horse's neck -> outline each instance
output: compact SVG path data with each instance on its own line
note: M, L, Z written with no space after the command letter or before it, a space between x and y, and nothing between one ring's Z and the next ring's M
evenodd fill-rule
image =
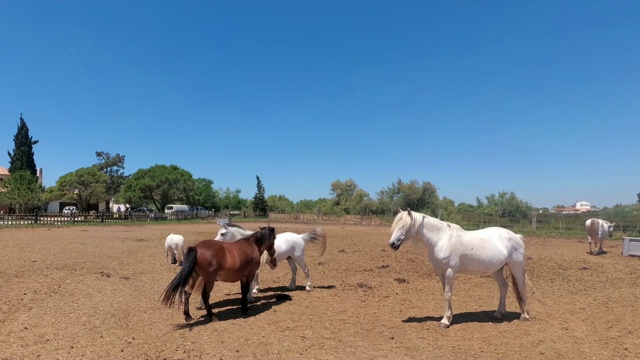
M417 232L421 234L422 239L429 250L433 249L436 245L442 241L445 241L451 238L452 234L451 228L447 224L440 221L436 219L431 218L425 215L422 220L420 225L418 227Z
M245 237L253 233L252 231L244 229L236 228L234 228L235 233L238 239Z

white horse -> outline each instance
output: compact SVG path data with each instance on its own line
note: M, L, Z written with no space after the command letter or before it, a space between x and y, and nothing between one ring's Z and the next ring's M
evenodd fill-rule
M297 265L302 269L306 277L306 290L311 292L312 288L309 270L304 258L306 244L321 241L321 255L325 252L327 243L326 234L322 228L317 228L305 234L298 234L291 232L285 232L276 235L274 247L276 260L280 261L287 259L292 272L291 282L287 287L291 290L295 290L296 283ZM254 232L234 224L222 224L215 240L230 242L235 241ZM259 275L260 271L258 269L252 284L253 293L259 292ZM269 259L269 255L265 252L262 256L260 270Z
M594 243L596 250L596 255L604 253L603 248L603 242L606 237L612 237L615 223L611 223L605 220L600 219L596 218L591 218L586 221L585 226L588 237L589 242L590 254L594 254L592 248L592 243Z
M491 275L497 283L500 295L498 308L494 316L501 319L506 313L506 296L508 285L503 273L503 269L505 265L509 267L514 291L522 314L520 318L523 321L530 320L526 306L527 296L525 266L525 249L523 237L509 230L498 227L492 227L474 231L467 231L458 225L442 221L418 212L401 211L395 218L391 228L392 234L388 245L394 250L398 250L405 241L420 240L425 244L428 251L428 257L433 267L439 276L443 287L445 307L443 318L440 323L440 327L445 328L450 326L452 319L452 310L451 301L455 277L456 273L478 275Z
M178 266L181 266L184 258L185 250L185 241L182 235L176 234L170 234L165 241L166 261L172 263L176 262ZM171 260L168 259L171 258Z

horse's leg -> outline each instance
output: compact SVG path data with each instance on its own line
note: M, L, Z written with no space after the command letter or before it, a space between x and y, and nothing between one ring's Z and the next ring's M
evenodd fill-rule
M258 294L258 285L257 285L259 270L258 269L255 274L252 281L249 282L249 290L247 296L247 302L252 303L256 302L255 298L253 296L254 293Z
M309 269L304 259L304 255L301 256L295 259L296 262L300 268L302 268L306 278L306 286L305 290L307 291L311 291L312 289Z
M452 298L452 294L455 278L455 273L450 267L442 277L441 275L441 279L444 278L444 297L445 307L443 319L441 320L440 325L441 328L447 328L450 326L452 319L452 306L451 302Z
M190 316L189 307L189 300L194 287L200 276L194 271L190 279L188 284L183 290L183 296L184 302L183 300L184 306L183 313L185 317L186 323L194 319Z
M196 290L201 288L205 285L203 285L203 280L201 277L196 283L194 286L195 291ZM199 310L204 310L206 309L204 301L203 301L201 297L199 305L196 306L196 309Z
M289 265L290 266L292 275L290 283L288 286L289 291L290 290L295 290L296 284L297 271L297 267L296 263L293 258L287 256L287 260Z
M597 252L599 254L603 254L604 252L603 248L603 244L604 240L600 240L599 242L599 246Z
M592 245L592 240L590 236L589 239L589 249L590 247L589 253L592 254L593 254Z
M496 312L492 315L500 320L506 313L506 298L508 286L508 282L506 280L504 276L503 270L504 266L491 275L497 283L499 289L500 295L498 308Z
M259 282L259 277L260 269L257 270L255 276L251 284L252 294L256 294L260 291Z
M511 272L512 280L514 289L518 303L522 313L520 319L522 321L528 321L530 318L528 314L527 307L527 297L526 278L524 266L524 262L517 262L508 264Z
M210 282L206 281L204 283L201 295L207 315L210 321L217 321L217 319L214 315L210 304L210 297L211 291L212 291L215 284L215 278L214 276L214 280Z
M241 281L241 311L244 316L248 313L248 299L250 292L251 281L249 280L245 280ZM254 277L249 277L250 280Z

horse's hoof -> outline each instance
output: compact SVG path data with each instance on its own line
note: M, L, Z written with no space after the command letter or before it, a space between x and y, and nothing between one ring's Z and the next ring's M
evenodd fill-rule
M210 316L207 316L207 319L211 322L217 322L218 320L219 319L215 316L214 315Z
M523 322L529 321L530 319L530 317L528 315L524 314L523 313L520 317L520 321Z
M291 291L294 291L295 289L295 285L291 286L292 285L286 287Z
M194 319L189 315L185 316L185 322L190 322Z
M498 312L496 312L491 316L496 319L501 320L503 319L503 313L496 311Z
M446 329L450 327L450 325L445 323L440 323L439 326L439 328L444 329Z
M312 291L312 287L310 286L306 286L305 290L308 291L306 292Z

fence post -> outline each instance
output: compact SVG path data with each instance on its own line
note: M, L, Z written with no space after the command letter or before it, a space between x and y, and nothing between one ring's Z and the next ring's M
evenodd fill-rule
M100 222L103 223L104 223L105 212L104 209L101 213L101 218Z
M536 231L537 223L537 214L538 213L534 212L532 214L532 228L534 232Z
M38 209L36 209L34 213L34 223L37 224L38 222Z

